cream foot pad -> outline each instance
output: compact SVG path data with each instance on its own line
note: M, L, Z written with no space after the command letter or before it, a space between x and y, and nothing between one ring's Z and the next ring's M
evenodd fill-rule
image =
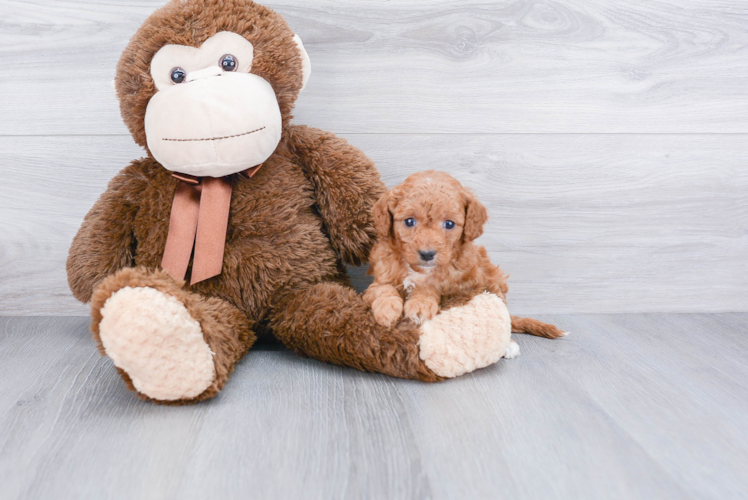
M424 322L421 326L422 333L419 340L420 356L428 368L438 375L449 378L455 377L495 363L504 355L511 341L511 321L509 313L504 303L497 295L484 293L475 297L465 305L441 312L432 320Z
M149 287L125 287L114 293L106 302L101 311L100 337L107 354L117 367L127 372L137 390L151 398L168 401L195 397L207 389L215 378L215 370L211 351L204 339L199 322L193 319L183 304L174 297Z

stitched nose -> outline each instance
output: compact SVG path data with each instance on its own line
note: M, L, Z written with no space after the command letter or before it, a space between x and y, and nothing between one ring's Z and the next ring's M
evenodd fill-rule
M433 260L434 256L436 255L436 251L431 250L429 251L419 251L419 254L422 260L426 262Z
M197 80L214 76L220 76L224 71L218 66L211 66L203 69L190 72L187 74L186 81L188 83Z

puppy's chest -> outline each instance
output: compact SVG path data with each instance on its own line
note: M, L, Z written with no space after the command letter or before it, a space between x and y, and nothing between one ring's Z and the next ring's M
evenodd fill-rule
M408 265L406 277L403 280L403 290L407 298L409 298L413 290L417 287L423 286L432 278L433 268L427 269L423 272L417 272Z
M460 270L454 268L447 270L437 270L433 268L427 269L422 272L418 272L407 265L407 273L405 277L402 281L403 293L406 300L410 297L415 289L420 287L429 286L437 290L442 300L450 299L455 297L464 296L472 296L477 291L485 291L487 284L481 276L476 276L475 273L466 273Z

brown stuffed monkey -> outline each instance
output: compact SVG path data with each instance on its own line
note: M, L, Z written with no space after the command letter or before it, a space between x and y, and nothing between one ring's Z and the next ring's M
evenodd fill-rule
M301 42L277 13L248 0L174 0L150 16L130 41L117 66L116 87L122 115L135 141L146 149L147 155L119 172L85 218L71 246L67 265L69 284L76 298L92 305L92 331L102 354L109 356L130 389L144 399L171 404L192 403L216 396L259 333L270 332L292 350L319 360L405 378L436 382L456 372L432 370L420 349L421 327L404 320L390 329L378 325L362 298L347 285L344 265L365 263L374 239L371 208L385 190L373 163L360 151L329 132L289 124L294 103L309 74L309 60Z

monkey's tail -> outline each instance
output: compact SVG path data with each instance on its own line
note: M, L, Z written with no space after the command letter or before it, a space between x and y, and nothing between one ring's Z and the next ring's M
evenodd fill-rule
M535 319L515 316L511 316L511 328L513 333L524 333L547 338L553 339L567 336L570 332L566 332L559 329L555 326L551 324L545 323Z

